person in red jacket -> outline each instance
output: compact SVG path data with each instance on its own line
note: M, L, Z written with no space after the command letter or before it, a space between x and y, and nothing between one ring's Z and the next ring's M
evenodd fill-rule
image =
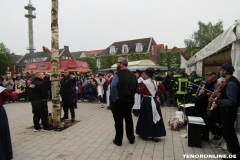
M160 107L159 102L158 104L157 100L165 91L165 87L160 83L159 83L153 79L153 76L156 70L148 68L145 73L146 79L140 85L140 89L136 89L136 93L143 94L143 98L141 104L140 113L137 124L136 130L136 134L140 135L142 138L146 139L150 138L156 142L158 142L158 137L166 136L166 132ZM157 96L156 94L159 89L160 91Z
M13 158L12 148L11 139L10 133L8 120L7 115L5 109L2 105L4 104L6 100L13 101L14 101L18 98L18 94L22 92L18 89L13 92L12 92L1 86L0 87L0 159L3 160L9 160Z

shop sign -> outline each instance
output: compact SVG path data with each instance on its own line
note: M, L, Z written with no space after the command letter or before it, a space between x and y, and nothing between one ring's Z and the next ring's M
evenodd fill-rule
M36 69L36 65L34 64L30 65L29 64L29 69Z
M39 68L39 70L47 70L48 69L46 65L40 65Z
M89 67L88 66L87 63L82 63L82 67L85 68Z

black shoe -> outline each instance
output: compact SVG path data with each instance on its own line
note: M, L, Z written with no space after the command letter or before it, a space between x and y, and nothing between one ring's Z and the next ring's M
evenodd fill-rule
M151 138L149 139L152 140L156 142L159 142L159 139L156 137Z
M129 141L130 144L134 144L135 142L135 138L133 141Z
M113 139L113 143L118 146L122 146L122 144L117 144L115 141L115 139Z
M75 107L76 110L78 107Z
M107 109L111 110L111 108L112 107L108 106Z
M61 122L62 121L69 118L62 117L64 118L61 118Z
M75 117L72 117L71 120L72 122L75 121Z
M205 136L201 136L201 140L205 141L209 141L209 137Z

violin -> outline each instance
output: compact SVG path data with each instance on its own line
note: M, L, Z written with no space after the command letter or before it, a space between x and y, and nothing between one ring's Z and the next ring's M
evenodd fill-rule
M213 92L212 98L215 99L217 99L218 95L220 95L220 93L223 88L226 84L227 83L223 81L217 89L217 90ZM212 102L212 100L210 100L207 108L208 111L211 110Z

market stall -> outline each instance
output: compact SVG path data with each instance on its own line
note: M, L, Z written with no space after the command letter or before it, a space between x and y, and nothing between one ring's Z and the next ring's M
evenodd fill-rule
M60 60L59 63L59 73L63 72L64 69L68 69L70 71L74 71L83 73L88 72L92 71L91 70L87 62L75 60ZM24 70L24 73L33 71L34 73L39 72L47 72L51 73L51 61L47 61L43 62L37 62L27 63L27 64Z

